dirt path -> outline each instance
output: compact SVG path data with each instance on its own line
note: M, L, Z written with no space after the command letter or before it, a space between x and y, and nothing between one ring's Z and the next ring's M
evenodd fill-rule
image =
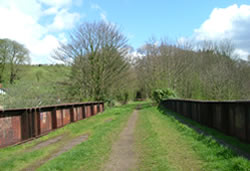
M136 110L135 110L129 119L127 124L126 126L121 133L119 138L117 142L113 145L112 150L109 161L108 162L105 166L104 170L107 171L122 171L135 170L136 166L137 159L136 154L134 150L135 143L134 132L138 115L138 111Z
M68 151L74 147L75 146L87 140L88 139L88 135L86 134L84 134L69 141L61 147L61 146L58 148L45 158L26 168L21 171L34 171L42 165L47 162L55 158L63 153ZM48 142L54 143L55 140L52 140ZM56 140L58 141L58 138L62 138L60 137L59 136ZM49 145L47 141L46 144L47 145ZM44 148L44 143L43 146Z
M43 142L39 143L30 149L25 152L30 152L36 150L38 150L44 147L48 147L46 146L56 143L61 140L64 136L65 135L61 135L47 140L45 141L41 141Z

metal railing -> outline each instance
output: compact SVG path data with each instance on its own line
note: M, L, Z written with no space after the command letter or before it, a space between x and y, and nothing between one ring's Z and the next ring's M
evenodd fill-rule
M51 106L47 106L32 108L12 109L4 110L0 110L0 148L15 144L21 143L36 137L46 134L51 131L64 126L70 123L90 117L104 111L104 102L88 102L86 103L75 103L55 105Z
M199 123L208 127L216 129L221 132L227 135L236 137L245 142L250 143L250 101L201 101L195 100L173 99L169 99L162 102L163 106L173 111L191 119Z

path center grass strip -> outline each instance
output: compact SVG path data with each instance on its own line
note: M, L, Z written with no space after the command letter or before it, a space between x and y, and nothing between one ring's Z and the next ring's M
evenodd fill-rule
M174 117L170 115L165 111L160 111L155 107L148 105L144 105L140 113L136 132L137 146L140 161L139 166L140 170L212 170L250 170L250 162L247 160L237 156L230 150L225 147L220 145L210 137L207 137L199 134L190 128L177 121Z
M30 143L27 143L22 145L5 148L0 150L0 170L12 170L10 171L20 170L28 168L33 165L37 162L44 159L52 153L59 150L63 147L64 144L69 142L76 137L84 134L88 134L88 140L74 147L69 151L64 153L52 160L46 163L37 169L38 170L96 170L100 169L102 165L108 158L111 151L111 147L113 142L115 141L123 127L124 127L130 115L136 106L138 104L130 104L120 107L115 107L111 109L108 109L103 113L93 117L70 124ZM32 148L43 141L56 137L57 136L65 135L63 139L57 142L37 150L31 151Z
M200 170L202 163L198 155L195 154L190 144L181 138L181 134L173 126L173 125L165 120L165 118L161 118L161 114L159 112L156 108L151 106L147 106L147 107L140 111L140 115L137 130L138 141L137 142L139 153L141 159L140 166L143 170Z

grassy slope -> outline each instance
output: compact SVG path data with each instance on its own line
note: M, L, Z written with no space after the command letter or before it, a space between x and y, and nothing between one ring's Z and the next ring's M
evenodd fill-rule
M69 74L70 70L70 68L68 67L57 65L53 66L41 65L43 66L33 65L26 65L21 67L21 71L19 71L18 76L19 74L19 79L14 81L18 86L19 82L39 82L44 83L51 80L55 80L59 81L65 79L66 74ZM7 88L10 86L9 83L9 73L6 73L4 76L4 81L3 85L6 89Z
M117 137L120 131L123 127L128 119L128 118L135 107L135 103L117 108L108 109L104 113L87 119L79 121L76 123L65 126L65 127L52 132L48 135L26 144L11 147L0 150L0 170L20 170L34 164L34 163L45 158L50 154L62 147L65 143L78 136L86 133L90 135L88 140L79 145L78 145L71 150L46 163L40 168L37 170L80 170L78 169L87 170L96 170L100 169L101 165L107 160L111 149L112 143ZM34 146L40 142L60 135L64 135L65 136L62 141L56 143L35 151L30 150ZM110 119L113 120L109 122L105 122Z
M173 116L169 115L164 111L159 111L156 107L144 106L144 109L140 111L140 118L139 118L136 132L138 152L140 157L140 162L139 164L140 170L205 170L250 170L250 162L236 155L230 150L216 143L211 137L207 137L200 135L190 128L178 122Z
M66 98L66 94L67 90L64 85L68 82L67 79L70 72L70 68L68 67L56 65L57 66L32 66L26 65L28 66L23 66L23 70L20 73L20 79L16 80L14 84L10 84L6 80L3 86L7 91L7 95L1 98L0 99L0 104L6 108L14 108L31 107L38 106L55 104L59 103L68 102ZM61 101L57 100L60 99ZM25 101L22 100L25 99Z

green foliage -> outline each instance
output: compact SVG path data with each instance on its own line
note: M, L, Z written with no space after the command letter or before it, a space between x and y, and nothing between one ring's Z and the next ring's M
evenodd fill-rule
M7 82L7 81L11 84L13 84L15 80L17 80L20 76L20 71L23 64L25 64L30 63L29 50L25 48L25 46L13 40L7 39L0 39L0 83ZM8 76L7 80L5 80L6 75L8 75Z
M118 101L119 102L122 104L127 104L128 100L129 100L129 96L128 92L123 92L125 93L121 93L116 96L116 98Z
M170 99L168 98L173 98L177 97L175 92L172 90L168 88L169 89L157 89L153 91L153 99L158 103L159 103L163 100Z
M108 107L112 107L115 106L115 100L110 98L108 98L104 100L106 106L107 105Z

